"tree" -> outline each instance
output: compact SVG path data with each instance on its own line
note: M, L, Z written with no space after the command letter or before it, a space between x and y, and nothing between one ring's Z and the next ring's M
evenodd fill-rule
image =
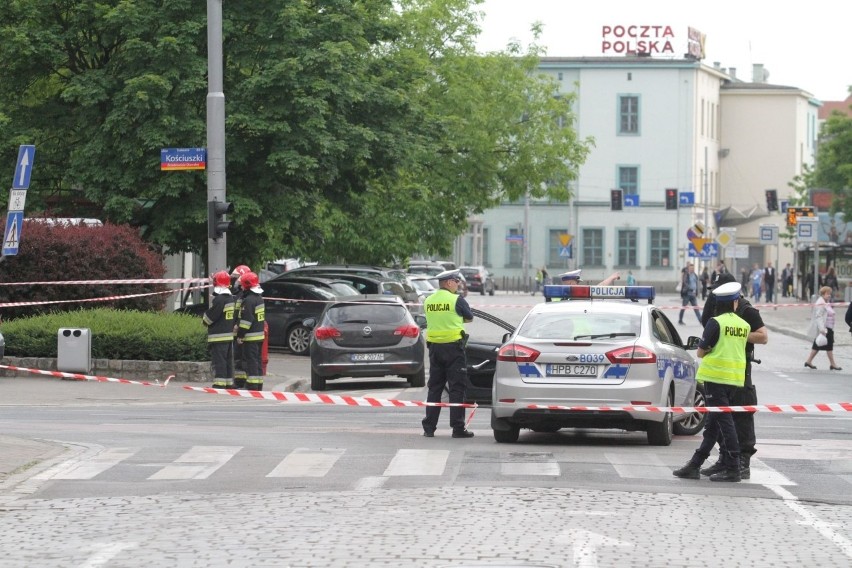
M843 114L835 113L824 122L821 128L816 164L809 180L813 187L831 188L833 194L832 213L839 211L844 213L846 220L852 220L852 156L852 117Z
M578 141L572 123L572 97L558 97L555 84L535 73L540 49L511 45L503 52L479 56L473 46L479 19L474 0L354 0L266 1L230 0L224 5L227 189L237 227L228 234L229 262L233 264L293 255L316 259L382 262L427 250L443 251L465 226L468 215L525 193L565 198L567 185L588 152L589 141ZM80 195L101 209L102 220L140 225L146 238L170 251L202 251L206 245L206 181L202 172L160 172L160 148L204 146L206 138L206 15L194 0L14 0L0 6L0 67L4 68L0 105L9 120L0 122L0 153L12 159L19 143L37 143L38 153L27 208L55 210L64 204L56 196Z

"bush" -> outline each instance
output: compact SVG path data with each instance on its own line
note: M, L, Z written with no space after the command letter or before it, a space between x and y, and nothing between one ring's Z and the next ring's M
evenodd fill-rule
M132 360L173 361L205 361L209 359L206 340L206 330L199 317L175 313L157 313L100 308L96 309L25 317L2 323L2 330L6 343L6 356L27 357L57 357L57 337L59 328L87 328L91 330L93 358Z
M143 241L136 230L128 226L108 225L94 227L66 224L52 224L27 220L23 226L19 252L0 263L0 282L17 282L138 279L162 278L165 273L163 257ZM0 286L0 302L29 302L85 299L164 291L168 289L163 285L74 285ZM116 301L98 302L99 306L147 311L163 309L167 298L165 294ZM4 319L49 312L58 312L81 309L78 302L3 308L2 313Z

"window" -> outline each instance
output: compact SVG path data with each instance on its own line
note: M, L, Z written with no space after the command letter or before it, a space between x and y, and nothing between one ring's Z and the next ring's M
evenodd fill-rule
M618 188L622 189L625 195L638 195L638 167L632 166L618 166Z
M582 251L583 255L582 262L582 266L603 266L603 229L597 228L582 229Z
M619 96L619 134L639 134L639 99L637 95Z
M522 263L522 256L524 244L522 238L517 240L511 238L512 237L522 237L522 230L519 228L510 228L508 231L508 236L511 237L507 241L508 252L507 257L507 267L521 267Z
M617 248L618 266L637 266L637 231L634 229L621 229L617 231Z
M650 229L650 237L649 266L654 267L666 267L670 266L671 243L671 229Z
M560 239L560 235L567 234L567 229L551 229L549 232L548 245L547 260L546 264L549 266L563 266L568 257L559 256L563 247Z

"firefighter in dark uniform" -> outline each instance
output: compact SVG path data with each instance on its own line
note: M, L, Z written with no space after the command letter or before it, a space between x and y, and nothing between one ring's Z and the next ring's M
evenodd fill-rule
M697 380L704 384L708 407L730 406L737 390L742 388L745 381L746 359L745 350L750 330L749 324L735 313L742 286L736 282L716 287L712 292L716 297L716 315L708 321L698 347L698 356L701 360L697 373ZM715 444L719 441L721 469L709 476L711 481L730 482L741 482L740 448L731 412L713 412L708 414L702 443L685 466L673 472L674 476L687 479L700 479L700 469Z
M744 388L736 390L732 404L738 406L749 406L758 404L755 386L752 381L752 365L755 344L768 344L768 332L758 310L746 298L741 297L737 304L736 314L746 321L751 327L746 346L746 371ZM740 446L741 474L742 479L750 479L750 458L757 450L755 449L756 439L754 424L754 413L738 412L732 414ZM716 301L715 295L711 293L707 299L702 312L702 325L706 326L708 321L715 312ZM729 283L736 282L736 278L728 272L721 272L713 283L712 290ZM701 474L709 476L721 470L723 466L720 461L715 464L701 470Z
M208 347L210 352L214 375L213 388L233 388L234 373L233 358L233 347L235 312L235 302L230 290L230 278L227 272L221 271L213 275L213 296L209 309L203 314L202 322L207 326L208 340Z
M429 354L430 374L427 386L427 402L439 403L446 385L449 389L449 403L463 403L465 394L466 362L465 350L466 334L464 330L464 323L473 321L473 314L467 301L457 293L462 277L459 269L441 272L436 276L440 287L425 300L423 308L427 323L426 333ZM453 438L469 438L475 435L465 428L465 413L463 407L450 407L450 424ZM422 424L425 437L433 437L438 424L441 408L436 406L428 406Z
M247 376L242 356L242 345L237 342L237 322L236 320L233 332L234 372L234 388L239 389L245 389ZM235 302L235 313L239 315L244 292L239 282L239 277L252 271L247 265L238 265L231 273L231 291L234 296Z
M247 376L246 381L246 390L263 391L262 348L264 337L265 309L264 301L261 295L263 291L259 284L258 276L252 272L248 272L240 277L239 281L244 294L241 305L237 335L237 342L242 346L242 356Z

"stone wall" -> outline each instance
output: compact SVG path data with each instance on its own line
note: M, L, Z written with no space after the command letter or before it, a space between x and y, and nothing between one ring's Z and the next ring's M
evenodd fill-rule
M127 379L139 381L163 381L171 375L176 375L172 380L184 382L212 382L212 366L210 362L170 361L146 361L126 360L92 359L93 368L90 372L81 374ZM57 358L12 357L4 357L1 364L15 367L48 371L56 371ZM0 376L20 376L28 373L6 369L0 369Z

